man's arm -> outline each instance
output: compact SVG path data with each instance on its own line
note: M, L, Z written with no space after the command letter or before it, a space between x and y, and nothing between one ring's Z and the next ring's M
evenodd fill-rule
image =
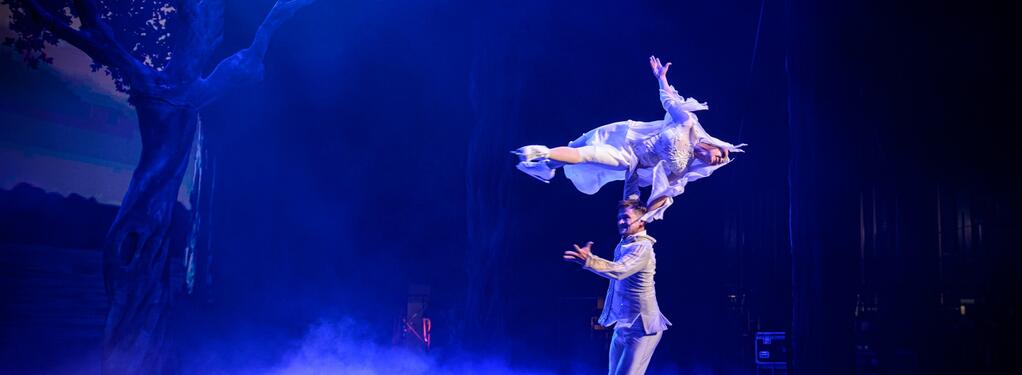
M591 254L586 260L583 268L603 277L614 280L622 280L634 274L644 268L649 260L649 256L652 246L649 242L644 241L640 241L627 245L626 253L616 261L610 261Z

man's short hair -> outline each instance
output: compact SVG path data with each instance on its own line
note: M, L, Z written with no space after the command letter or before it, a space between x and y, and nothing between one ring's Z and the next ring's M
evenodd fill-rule
M647 207L641 202L637 199L626 199L619 202L619 209L630 209L637 212L641 214L647 213Z

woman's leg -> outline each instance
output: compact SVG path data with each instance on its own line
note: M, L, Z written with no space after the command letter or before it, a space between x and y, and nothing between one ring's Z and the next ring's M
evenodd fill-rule
M581 163L584 161L577 148L566 147L557 147L550 150L548 157L551 160L565 164L576 164Z
M634 158L625 152L612 146L601 144L578 147L557 147L553 149L549 149L544 146L538 145L525 146L511 152L520 156L521 162L517 165L518 169L546 183L554 177L554 170L565 165L578 164L592 164L599 165L612 170L628 170L631 162Z
M608 145L599 144L579 147L562 146L551 149L541 146L535 145L522 147L512 152L520 156L526 162L536 161L545 159L552 163L551 168L555 168L566 165L586 163L602 165L614 169L627 170L629 165L628 157L620 150Z
M627 170L629 165L627 159L620 150L606 145L590 145L576 148L570 147L558 147L550 150L547 157L551 168L557 168L565 165L580 164L584 163L601 165L612 169L621 170Z
M614 170L629 170L630 163L634 162L634 156L631 156L622 150L606 144L594 144L575 148L567 147L557 147L559 160L553 157L554 151L552 149L550 159L560 161L566 164L594 164Z

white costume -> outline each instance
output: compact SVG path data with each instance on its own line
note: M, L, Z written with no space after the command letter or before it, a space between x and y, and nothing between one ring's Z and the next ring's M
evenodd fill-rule
M655 240L644 231L624 237L615 249L613 262L591 254L584 265L585 269L609 279L610 281L599 323L604 326L614 326L614 332L609 355L609 374L643 374L663 333L671 324L659 310L654 285L656 262L653 247Z
M666 90L660 89L660 99L667 113L663 121L643 122L629 120L608 124L589 131L568 144L577 149L584 163L564 165L565 174L579 191L588 194L594 194L606 183L617 180L625 180L625 198L638 198L639 187L652 186L647 205L662 197L668 197L662 206L645 214L642 219L648 222L663 218L663 213L673 202L673 197L682 194L687 183L708 176L715 170L729 163L730 159L721 164L711 165L693 157L693 144L704 143L733 152L743 152L740 148L745 144L733 145L710 136L703 128L693 112L708 109L707 105L692 98L683 99L672 86ZM524 160L517 165L519 169L542 180L547 181L554 176L546 158L537 161ZM514 152L523 155L521 151Z

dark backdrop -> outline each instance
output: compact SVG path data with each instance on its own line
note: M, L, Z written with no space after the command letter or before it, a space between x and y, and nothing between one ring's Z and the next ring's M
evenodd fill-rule
M194 294L180 298L178 329L185 367L193 370L273 368L318 325L341 322L340 340L390 345L411 285L429 285L434 358L505 358L513 367L571 372L601 372L607 340L587 326L607 282L559 258L573 244L593 240L596 254L609 257L617 240L613 220L621 184L612 184L594 196L581 195L560 175L548 186L516 171L509 150L525 144L563 145L591 127L626 119L651 121L663 117L646 59L651 53L673 63L668 77L681 93L711 104L699 117L709 133L735 143L750 143L745 154L710 178L693 183L649 233L657 239L657 290L662 310L674 324L659 346L651 368L668 373L751 373L755 331L788 331L798 374L1007 373L1018 328L1018 170L1012 150L1013 61L1008 60L1007 12L989 3L954 4L899 2L824 3L793 1L506 2L404 1L358 4L316 3L280 30L266 59L266 80L256 87L232 94L201 114L211 163L202 229L204 268ZM229 2L223 55L243 46L272 2Z

